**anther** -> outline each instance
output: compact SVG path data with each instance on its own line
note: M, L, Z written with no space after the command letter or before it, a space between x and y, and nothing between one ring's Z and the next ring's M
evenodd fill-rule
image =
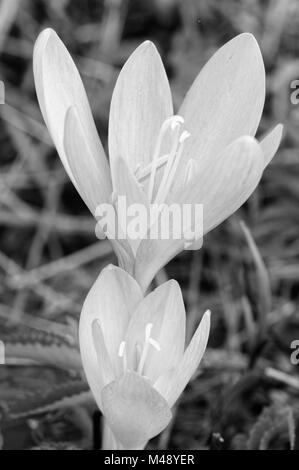
M152 323L148 323L146 326L145 333L145 339L147 342L150 338L151 331L153 327L153 324Z
M126 373L128 369L127 363L126 346L126 342L124 341L123 340L120 344L118 352L118 356L123 359L123 369L124 373Z
M185 131L187 130L183 131L179 139L180 144L182 144L185 140L189 138L191 134L187 131Z
M184 119L180 116L174 115L164 121L161 128L157 141L152 161L152 167L148 189L148 198L150 202L152 202L154 187L155 180L157 168L157 164L159 159L159 155L161 150L163 139L169 127L174 133L174 131L178 132L180 125L184 124ZM174 151L175 154L175 148Z
M185 140L190 137L190 133L184 130L179 137L176 146L175 151L169 156L169 160L165 169L164 173L157 195L155 202L158 203L164 202L165 199L170 189L176 174L181 158Z
M173 131L178 128L184 123L184 119L180 116L176 115L172 117L171 128L172 132Z
M125 353L126 343L125 341L122 341L120 344L118 352L118 356L121 357L123 357Z

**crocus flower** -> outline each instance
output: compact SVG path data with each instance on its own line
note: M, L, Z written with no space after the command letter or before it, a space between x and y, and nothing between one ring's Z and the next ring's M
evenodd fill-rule
M84 370L95 399L107 422L105 448L139 449L144 447L147 441L162 431L170 421L172 407L198 367L205 350L209 335L210 319L209 311L205 313L193 337L185 351L185 310L180 288L176 281L171 280L161 285L144 298L141 289L137 281L121 268L110 265L102 271L86 298L82 311L79 328L80 347Z
M126 195L128 204L138 201L147 208L151 203L203 204L203 235L214 228L242 205L256 188L264 169L276 152L282 135L282 126L278 125L259 142L254 138L260 121L265 99L265 73L262 57L257 42L251 34L245 33L234 38L216 52L199 73L176 115L174 115L169 83L160 57L154 45L149 40L140 45L130 57L120 72L112 97L109 121L109 165L95 126L84 88L78 72L67 50L54 31L47 29L40 34L34 49L34 72L37 94L43 116L64 166L75 186L93 214L100 203L115 203L116 195ZM158 270L184 248L192 249L201 246L201 240L167 239L152 239L146 236L140 239L111 240L121 266L134 276L145 291ZM163 210L155 223L159 224L163 214Z

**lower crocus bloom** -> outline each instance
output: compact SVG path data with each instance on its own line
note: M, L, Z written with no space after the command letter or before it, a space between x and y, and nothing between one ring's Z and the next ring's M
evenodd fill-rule
M265 93L265 73L261 53L254 37L247 33L239 35L220 48L205 65L192 85L176 115L174 115L169 83L160 57L154 45L147 40L135 50L120 72L112 97L109 120L109 164L94 124L85 91L78 72L67 50L54 31L47 29L41 33L36 43L34 53L34 72L37 95L43 116L67 172L82 197L94 215L99 204L114 204L117 196L125 195L128 203L141 203L147 209L152 204L203 204L203 235L218 225L240 207L255 189L265 168L276 152L282 135L282 126L278 125L259 142L255 138L264 105ZM201 239L153 239L146 235L135 240L127 237L114 239L108 227L107 235L111 240L121 266L133 275L145 291L158 270L184 248L195 249L201 246ZM184 232L198 233L196 228L186 226ZM165 214L161 210L157 226Z
M110 265L102 271L86 298L80 320L79 334L81 355L86 376L96 401L106 420L106 440L103 447L123 449L142 449L149 439L160 433L168 424L171 419L171 409L198 367L207 345L210 325L210 313L206 312L189 344L185 350L185 309L179 285L174 281L168 281L143 298L139 284L130 275L120 268Z

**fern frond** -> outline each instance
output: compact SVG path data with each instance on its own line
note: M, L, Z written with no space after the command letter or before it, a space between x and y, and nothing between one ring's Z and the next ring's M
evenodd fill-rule
M74 380L62 384L53 386L50 390L44 391L38 391L26 393L23 399L6 404L5 408L3 411L3 422L16 419L25 418L35 415L56 411L56 410L68 407L75 407L80 405L93 403L92 395L87 384L79 380Z
M51 333L47 333L40 331L31 330L31 331L23 333L17 333L2 339L5 345L5 358L7 364L13 364L19 360L21 361L28 360L32 361L33 363L54 366L66 370L74 370L81 371L82 369L80 354L77 346L66 339L57 336Z

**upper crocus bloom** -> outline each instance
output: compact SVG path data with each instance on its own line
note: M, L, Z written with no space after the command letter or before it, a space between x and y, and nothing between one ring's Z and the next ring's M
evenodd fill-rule
M95 127L84 88L78 72L69 54L54 31L47 29L41 33L36 43L34 53L34 71L37 94L44 118L65 168L74 184L93 214L100 203L114 203L116 195L126 195L127 203L138 202L148 208L150 203L204 204L203 233L207 233L238 209L247 199L258 184L264 169L276 152L282 135L282 126L278 125L259 143L254 137L260 121L265 99L265 72L262 58L257 42L251 34L244 33L231 40L216 52L201 71L188 92L178 112L174 115L169 83L160 57L154 45L147 41L139 46L127 61L119 75L112 98L109 122L109 146L110 168ZM111 240L121 266L133 275L144 291L158 270L186 246L184 238L163 240L146 238L141 240ZM188 241L187 248L195 248L200 245L195 238L194 243Z
M210 315L207 311L185 351L185 309L179 285L174 281L167 282L143 298L139 284L126 271L114 266L109 266L102 271L86 298L80 319L79 332L80 347L84 370L88 381L97 403L106 418L107 423L105 448L110 447L130 449L143 448L148 440L162 431L171 419L171 408L182 392L199 365L207 344L210 325Z

